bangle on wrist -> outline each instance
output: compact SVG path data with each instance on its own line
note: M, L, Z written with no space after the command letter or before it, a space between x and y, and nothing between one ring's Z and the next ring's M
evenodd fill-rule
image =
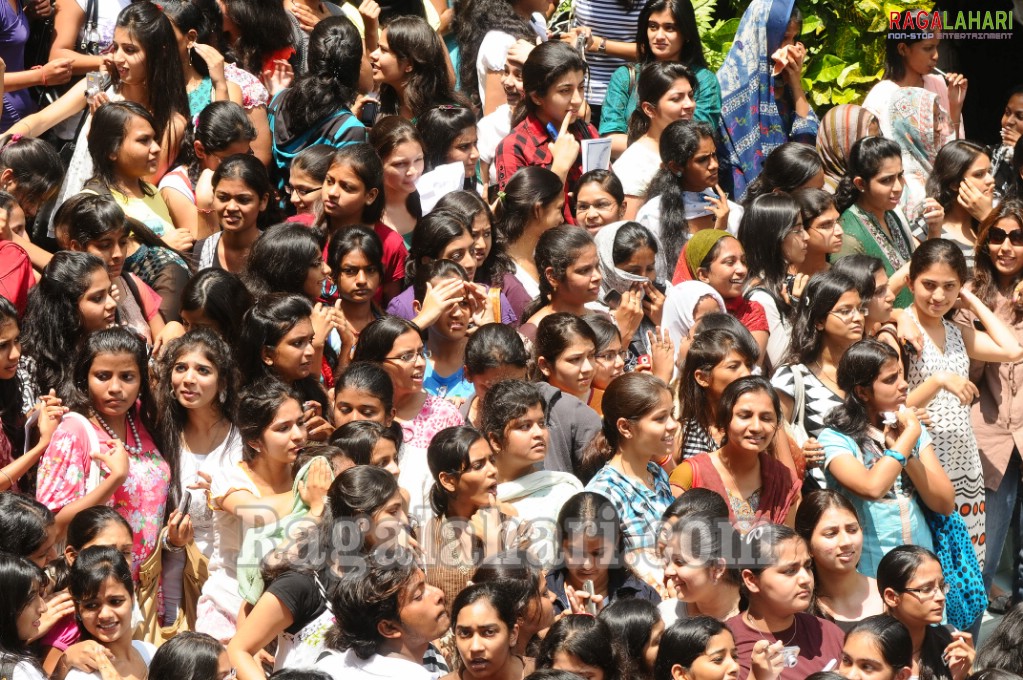
M597 49L597 53L606 54L607 38L600 38L600 43Z
M888 448L884 451L883 455L894 459L898 462L904 467L905 467L907 463L907 459L903 454L896 450Z

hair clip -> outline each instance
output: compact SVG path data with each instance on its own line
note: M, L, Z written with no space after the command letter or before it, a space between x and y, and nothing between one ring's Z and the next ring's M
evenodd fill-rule
M7 145L16 143L20 141L24 136L20 133L15 133L11 135Z
M497 198L499 201L503 201L506 197L506 192L500 190L497 194Z

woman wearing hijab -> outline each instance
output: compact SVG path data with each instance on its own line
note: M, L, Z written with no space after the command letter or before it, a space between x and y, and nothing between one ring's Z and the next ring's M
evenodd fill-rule
M853 144L860 139L867 136L876 136L880 134L880 127L875 115L861 106L852 104L841 104L829 110L821 120L816 143L817 150L824 164L825 180L825 190L834 194L841 179L846 174L848 154Z
M730 166L733 197L738 201L745 196L747 187L761 172L764 160L772 150L789 141L798 141L813 145L818 134L818 119L811 108L800 81L806 48L795 40L802 28L802 16L792 0L754 0L743 15L734 42L717 74L722 94L721 155L723 165ZM722 172L722 181L728 181L727 173Z

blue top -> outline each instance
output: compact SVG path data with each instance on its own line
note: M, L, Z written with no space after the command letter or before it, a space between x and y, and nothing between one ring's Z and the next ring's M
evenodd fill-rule
M627 551L652 548L656 545L657 529L663 513L674 500L667 473L653 462L649 462L646 467L654 479L654 490L650 489L640 482L626 476L611 465L605 464L585 487L585 491L596 492L608 498L615 506L622 524Z
M447 376L441 376L436 372L433 361L427 360L423 383L423 386L427 393L444 399L459 398L469 400L475 393L474 385L464 378L464 367L460 367L454 374Z
M818 436L819 443L824 447L825 455L824 467L827 487L838 491L849 499L855 508L863 531L863 548L858 570L869 577L876 577L877 567L882 557L893 548L906 544L915 544L933 551L933 544L931 532L919 504L919 498L907 474L902 473L895 481L891 489L880 500L867 500L858 496L839 483L830 472L830 463L838 456L851 455L857 458L867 469L871 469L884 455L880 445L874 451L861 448L852 438L827 427ZM922 427L922 432L913 454L918 455L919 450L931 444L932 440L926 429Z
M16 11L8 0L3 0L0 4L0 56L6 65L6 73L25 71L25 49L29 34L28 20L19 0ZM34 112L37 108L31 96L30 88L23 88L12 92L5 92L3 96L3 110L0 119L0 132L4 132L26 115Z
M639 66L627 65L618 68L612 76L608 86L606 99L602 108L599 129L600 135L628 132L628 120L639 104L637 95ZM691 68L698 82L694 84L696 108L692 119L709 123L716 131L721 121L721 97L720 86L714 73L708 69L698 66Z

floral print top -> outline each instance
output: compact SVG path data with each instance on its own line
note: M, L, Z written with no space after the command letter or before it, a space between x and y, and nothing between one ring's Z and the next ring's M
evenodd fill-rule
M135 412L135 422L142 445L142 451L140 455L129 454L129 471L126 480L113 494L107 504L118 512L131 526L133 533L133 551L132 569L133 577L137 579L140 565L154 550L162 528L171 474L170 467L156 448L154 442ZM55 513L86 494L87 478L92 461L90 457L90 434L85 428L92 427L96 438L102 443L110 438L107 433L83 417L65 417L58 427L40 461L36 497Z

